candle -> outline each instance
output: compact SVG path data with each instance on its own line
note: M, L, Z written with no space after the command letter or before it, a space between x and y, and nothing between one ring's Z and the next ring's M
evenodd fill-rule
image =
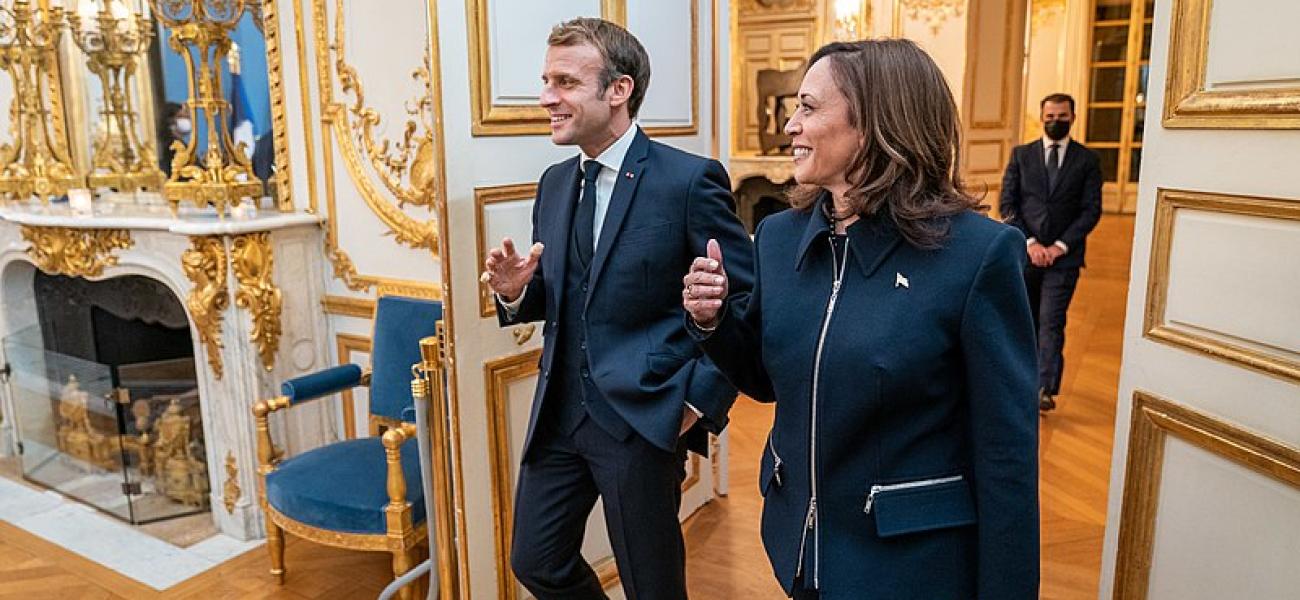
M239 203L231 205L231 215L236 220L247 220L253 217L256 211L256 207L249 203L240 201Z
M79 216L90 216L93 212L91 191L83 188L77 188L68 190L69 207L74 215Z

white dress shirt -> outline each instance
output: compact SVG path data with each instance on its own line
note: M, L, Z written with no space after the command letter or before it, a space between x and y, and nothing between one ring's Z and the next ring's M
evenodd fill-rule
M1042 139L1043 143L1044 159L1045 164L1050 160L1051 150L1051 144L1059 144L1058 151L1057 164L1058 170L1064 163L1065 155L1070 143L1070 136L1066 136L1060 140L1053 140L1045 134ZM1063 254L1067 254L1070 248L1063 242L1058 240L1053 244L1061 249ZM1037 243L1036 237L1029 237L1027 240L1027 246Z
M593 243L598 245L604 221L623 161L639 129L638 125L634 123L618 138L595 159L602 167L596 181L596 200L593 219ZM513 316L521 306L527 287L513 302L506 302L498 296L508 313ZM579 172L582 173L583 164L592 158L582 152L579 158ZM579 183L580 187L585 186L585 178ZM579 198L583 197L580 190Z

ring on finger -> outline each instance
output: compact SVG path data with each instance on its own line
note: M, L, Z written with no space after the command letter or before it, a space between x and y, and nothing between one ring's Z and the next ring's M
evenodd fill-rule
M687 289L687 293L688 297L693 298L694 298L693 287L694 284L688 284Z

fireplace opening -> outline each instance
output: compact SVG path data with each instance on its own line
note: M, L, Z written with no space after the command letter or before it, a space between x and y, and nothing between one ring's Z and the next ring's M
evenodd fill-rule
M208 511L210 486L193 344L184 307L170 289L156 280L136 275L96 281L35 272L31 281L37 322L3 339L21 449L21 468L24 479L60 492L136 525Z

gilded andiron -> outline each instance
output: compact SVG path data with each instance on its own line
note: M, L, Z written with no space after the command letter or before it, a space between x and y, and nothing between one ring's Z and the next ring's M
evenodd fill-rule
M62 30L63 10L57 6L42 11L27 0L14 0L10 6L0 6L0 67L8 71L13 82L14 100L10 109L12 142L0 145L0 192L12 198L25 199L34 195L47 205L50 197L62 196L71 188L83 187L84 181L75 170L66 142L53 127L51 81L58 76L57 53Z
M197 129L192 132L187 143L172 142L173 158L170 178L163 186L163 194L175 215L181 201L187 200L199 207L212 206L223 219L228 207L238 204L245 198L261 198L264 184L254 176L251 163L243 150L234 144L229 126L232 108L224 96L220 66L230 53L233 44L229 36L245 10L245 0L152 0L154 15L171 29L169 46L184 58L188 76L188 107L196 119L201 118L207 130L207 149L199 153Z
M157 153L150 143L140 141L137 127L138 115L129 92L130 84L143 57L147 56L153 36L153 24L150 18L139 13L130 14L120 0L91 0L81 5L89 10L70 12L67 16L73 40L86 56L88 69L101 79L104 96L101 126L106 134L95 141L93 149L92 172L87 176L91 188L108 187L121 191L160 190L166 177L158 165Z

